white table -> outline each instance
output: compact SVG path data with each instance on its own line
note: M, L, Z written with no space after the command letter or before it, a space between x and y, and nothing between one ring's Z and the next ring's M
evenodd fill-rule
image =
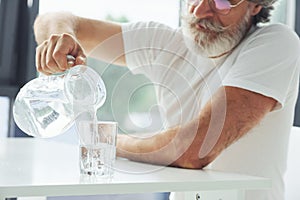
M188 199L196 199L195 196L199 191L216 191L216 195L220 195L219 191L224 192L223 199L242 199L245 190L258 189L267 189L271 187L271 183L268 179L257 177L206 170L191 170L157 166L153 165L138 163L125 160L117 160L115 174L113 180L98 180L81 177L79 173L78 158L78 149L76 145L64 144L43 139L23 138L2 138L0 141L0 200L11 197L40 196L61 196L84 195L109 194L144 193L184 191Z

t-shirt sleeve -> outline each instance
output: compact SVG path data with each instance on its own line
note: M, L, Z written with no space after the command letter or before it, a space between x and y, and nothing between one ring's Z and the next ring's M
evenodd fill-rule
M276 25L271 25L255 32L239 52L229 72L225 77L223 81L223 86L233 86L249 90L272 98L278 101L275 109L279 109L284 106L290 84L293 77L298 76L299 70L300 45L298 36L291 30L287 26L278 24Z
M138 22L136 23L130 23L122 25L122 32L124 44L125 57L127 66L134 74L142 74L146 75L152 73L153 61L156 57L168 44L172 38L174 34L174 29L162 24L155 22Z

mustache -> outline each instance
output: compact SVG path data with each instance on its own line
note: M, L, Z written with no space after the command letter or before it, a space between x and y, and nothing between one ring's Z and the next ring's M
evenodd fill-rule
M182 18L190 27L194 27L198 24L207 29L214 32L223 32L229 29L231 27L229 26L224 26L219 23L220 22L209 20L211 19L198 19L192 15L183 15Z

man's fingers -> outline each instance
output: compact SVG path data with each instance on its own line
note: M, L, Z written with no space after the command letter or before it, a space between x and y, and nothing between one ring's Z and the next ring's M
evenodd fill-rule
M84 53L82 48L79 43L72 35L66 34L62 34L60 35L51 35L49 40L45 41L37 47L36 52L36 66L38 71L46 74L50 74L64 71L76 65L86 65L86 57ZM67 58L68 54L74 56L74 59L71 60Z
M76 63L75 61L76 65L86 65L86 63L87 59L86 59L85 55L80 55L76 57Z
M52 51L53 45L49 47L49 40L46 40L36 48L36 65L37 71L38 71L47 75L54 73L56 70L57 72L57 66L55 62L52 58L51 53L52 55Z
M53 56L55 47L59 39L59 35L55 34L54 34L49 38L47 48L46 61L45 65L46 63L47 68L51 70L51 72L61 72L64 70L60 68Z
M77 41L72 35L66 34L62 34L57 42L56 46L53 53L53 56L60 69L65 70L77 64L75 59L72 60L68 59L67 55L71 55L75 57L78 53L78 51L83 51L79 48L78 50L79 45Z
M50 74L49 73L51 74L52 72L50 68L48 67L46 63L47 63L46 58L48 47L47 49L48 45L48 41L45 41L41 47L40 60L40 67L41 71L40 69L41 72L46 74L46 73Z
M40 51L41 47L39 45L36 49L36 57L35 55L36 67L37 71L42 72L41 63L41 49Z

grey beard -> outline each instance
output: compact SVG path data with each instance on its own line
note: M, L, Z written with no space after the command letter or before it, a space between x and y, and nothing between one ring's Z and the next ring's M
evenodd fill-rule
M224 27L217 22L213 22L208 19L203 19L199 20L195 18L191 13L183 17L182 22L182 29L184 36L184 40L188 48L195 53L207 57L211 57L218 56L230 51L239 44L239 43L246 34L248 29L250 17L250 12L247 12L245 16L241 21L241 22L236 25L232 25L227 27ZM197 23L200 23L204 27L210 31L208 32L202 32L197 29L196 26Z

